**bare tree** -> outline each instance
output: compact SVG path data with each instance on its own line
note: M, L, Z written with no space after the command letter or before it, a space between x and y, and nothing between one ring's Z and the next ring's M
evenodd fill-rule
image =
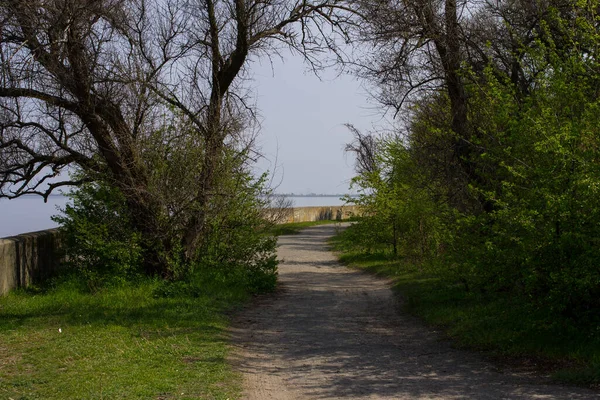
M185 43L193 50L180 57L170 57L159 50L170 47L170 42L176 41L176 35L162 35L163 39L155 50L142 54L150 65L155 66L156 73L169 75L152 86L153 91L169 104L182 112L189 120L199 138L204 141L205 151L201 175L196 190L196 201L200 208L188 221L185 236L186 250L193 253L203 235L207 213L205 209L214 191L224 144L231 133L230 123L238 116L252 111L241 94L239 83L247 61L253 56L270 55L279 51L282 44L301 52L311 62L316 62L315 53L327 49L335 49L335 40L326 33L345 35L346 26L352 22L352 11L339 0L328 0L317 2L295 1L291 2L230 0L226 1L200 0L193 2L184 2L179 5L171 5L167 11L171 14L169 32L181 32ZM158 60L152 58L151 53L162 55ZM185 84L175 84L171 82L180 82Z
M466 58L466 45L463 28L469 11L464 0L411 0L407 1L383 0L364 0L359 2L361 11L367 18L361 27L359 39L371 45L372 50L365 56L360 56L358 74L374 83L379 88L378 99L382 104L395 110L396 114L402 111L411 114L411 108L403 108L408 102L413 104L441 91L447 96L449 109L449 127L453 134L446 139L451 149L451 168L444 169L451 174L447 179L463 182L476 179L476 168L470 161L470 156L473 131L469 125L464 65Z
M309 61L316 62L318 52L336 47L335 35L346 35L346 26L352 23L352 11L340 0L306 1L218 0L170 1L132 0L0 0L0 197L14 198L26 194L38 194L46 198L57 188L81 184L80 180L67 179L64 171L74 166L84 172L82 180L106 179L124 193L135 225L145 239L147 272L163 274L165 267L159 253L170 250L174 240L183 243L188 258L192 258L202 242L210 212L211 199L219 195L219 183L232 164L227 162L234 148L240 157L248 157L248 142L242 139L253 118L253 110L244 94L243 78L245 67L252 57L268 56L287 47L300 51Z
M40 194L45 198L57 188L80 184L59 173L73 165L85 172L82 180L108 179L124 193L136 227L148 239L147 247L155 246L158 239L160 206L148 188L150 172L144 160L140 139L157 128L151 115L156 114L158 103L140 77L141 67L134 59L136 43L129 40L129 1L36 1L26 2L7 0L0 3L1 26L0 49L2 60L0 94L2 115L0 121L0 147L2 163L0 167L0 196L12 198L31 193ZM158 256L149 252L148 272L157 272Z
M461 63L464 59L464 42L460 22L464 17L465 2L460 3L455 0L417 0L407 1L365 0L360 2L361 10L365 17L365 22L361 27L359 39L372 45L372 49L359 63L359 72L362 76L375 82L380 88L379 100L384 104L399 111L407 100L413 100L444 87L452 103L453 127L458 133L466 129L464 105L465 101L464 86L461 76Z
M285 196L272 193L268 193L266 197L266 203L267 207L263 209L263 216L270 224L279 224L289 222L293 219L294 211L294 207L293 200Z
M354 137L353 141L345 145L344 151L347 153L352 153L355 157L355 171L357 174L362 176L373 173L378 173L380 168L379 167L377 157L378 151L378 144L376 139L373 134L362 134L357 128L350 124L346 124L346 126L350 131Z

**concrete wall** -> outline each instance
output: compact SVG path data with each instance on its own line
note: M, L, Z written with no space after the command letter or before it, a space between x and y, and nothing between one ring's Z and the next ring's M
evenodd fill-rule
M343 220L348 219L354 216L359 216L360 212L358 206L325 206L321 207L303 207L293 208L280 223L302 222L326 220Z
M61 245L57 229L28 233L0 239L0 295L6 294L11 289L28 286L49 277L61 264L57 252Z
M60 238L57 229L38 231L0 239L0 296L15 288L26 287L49 277L60 267L59 251L60 247ZM304 207L282 210L272 210L272 215L279 223L327 220L343 220L359 214L357 206L328 206L326 207Z

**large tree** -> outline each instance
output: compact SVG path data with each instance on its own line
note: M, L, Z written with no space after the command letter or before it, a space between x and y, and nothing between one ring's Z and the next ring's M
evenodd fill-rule
M466 58L464 37L465 5L457 0L413 0L409 1L381 0L360 0L360 10L366 17L366 23L361 26L359 39L368 44L369 51L358 59L358 73L377 87L376 97L384 106L392 108L396 115L411 115L408 105L413 105L437 93L443 92L448 102L448 129L453 134L446 138L443 147L449 149L439 170L444 172L446 180L451 180L465 187L468 181L474 179L475 169L469 161L470 146L472 131L468 118L466 87L463 66ZM467 205L461 200L454 203L463 208Z
M247 155L247 146L240 146L240 134L246 130L254 112L245 100L242 76L251 57L269 56L287 46L300 51L311 61L315 52L335 46L335 40L325 33L344 34L344 27L351 21L351 14L340 0L309 1L215 0L178 1L126 0L1 0L0 5L1 30L0 35L0 197L12 198L34 193L47 198L55 189L79 184L83 181L102 179L117 187L125 196L134 226L144 237L147 272L163 274L164 264L159 256L177 243L184 246L187 257L192 258L202 242L210 212L210 200L219 194L219 178L226 174L232 148ZM72 167L81 170L78 180L67 178L64 172ZM176 179L175 172L189 176L184 179ZM177 169L168 166L179 161Z
M476 212L482 210L491 211L493 205L481 197L473 196L469 187L473 185L485 189L490 183L482 171L493 166L480 164L479 157L485 150L480 143L490 133L482 130L474 118L471 105L472 91L487 79L485 71L490 70L499 78L508 76L512 85L517 89L516 102L529 93L538 75L544 73L545 66L532 62L529 52L544 40L546 30L551 30L553 37L561 37L560 28L552 15L558 13L564 21L574 21L573 4L564 0L532 1L515 0L499 2L494 1L426 0L360 0L360 10L367 17L360 30L360 39L369 45L367 55L361 54L358 61L358 73L377 87L377 100L405 118L411 146L417 151L421 150L421 160L438 180L447 184L450 203L463 211ZM565 45L559 40L553 44L559 47ZM443 136L435 132L447 132Z

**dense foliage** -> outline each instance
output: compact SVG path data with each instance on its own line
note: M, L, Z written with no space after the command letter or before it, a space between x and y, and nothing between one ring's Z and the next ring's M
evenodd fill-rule
M375 154L375 168L369 172L359 168L354 184L363 194L358 201L371 215L361 223L365 248L388 252L412 259L430 272L462 286L464 290L490 295L507 292L524 298L533 306L547 311L550 319L555 315L571 318L578 325L597 326L600 314L600 218L599 107L600 77L597 1L580 1L575 4L549 3L541 7L533 28L527 35L511 31L519 72L517 78L490 56L485 67L466 58L459 70L467 102L466 119L460 131L456 129L452 100L445 89L437 89L429 96L418 99L412 109L407 135L379 137L368 151L359 146L353 151ZM489 43L486 52L493 53L494 45ZM509 15L503 15L505 25L509 25Z
M131 226L123 196L117 190L106 185L89 183L84 185L77 191L71 194L71 202L66 205L61 214L52 218L59 223L63 232L63 248L67 256L66 263L70 270L76 272L91 291L95 291L104 286L121 284L130 278L141 272L141 259L143 255L140 243L141 239L139 234Z
M242 168L229 175L229 179L221 185L222 197L216 197L211 205L210 223L203 246L190 258L186 257L183 244L173 241L172 247L160 249L161 256L166 262L163 278L195 290L201 290L201 283L207 280L239 285L251 293L270 291L275 287L277 275L277 262L275 252L276 239L270 232L272 223L263 217L266 203L264 179L255 179ZM120 191L101 181L84 185L70 194L71 201L54 220L61 224L68 272L75 272L79 279L93 292L108 286L120 286L144 273L143 262L144 252L143 237L130 221L129 210Z

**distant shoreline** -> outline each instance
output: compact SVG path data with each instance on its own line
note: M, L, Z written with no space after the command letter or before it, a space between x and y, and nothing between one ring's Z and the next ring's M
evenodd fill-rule
M60 213L57 207L61 209L69 202L69 197L58 193L48 196L48 200L45 204L42 197L38 195L24 195L12 200L4 198L0 200L0 237L5 237L17 235L26 232L31 232L54 228L58 225L50 218ZM337 207L342 206L347 203L343 199L344 195L338 194L301 195L281 194L291 201L291 208L314 207Z
M278 196L289 197L347 197L345 196L353 197L357 197L357 195L341 194L306 194L284 193L277 193L274 195Z

